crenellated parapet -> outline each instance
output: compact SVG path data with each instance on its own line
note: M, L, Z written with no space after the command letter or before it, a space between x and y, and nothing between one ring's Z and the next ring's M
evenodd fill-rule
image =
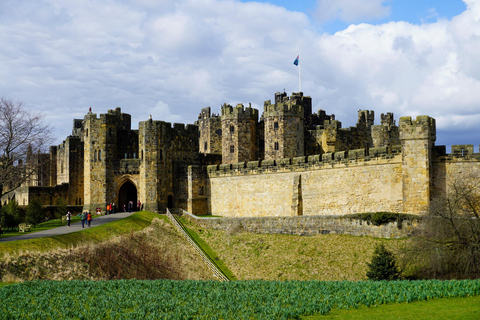
M246 107L245 108L243 104L239 103L236 107L232 107L232 106L228 104L224 104L221 108L221 113L222 121L227 120L245 120L258 121L259 116L258 111L250 106Z
M399 122L400 140L414 140L427 139L434 142L436 139L436 122L434 118L427 116L417 116L416 120L414 120L410 117L401 117Z
M298 99L289 99L289 97L284 97L281 102L277 102L272 105L271 100L264 101L264 111L263 116L264 118L275 117L297 117L303 120L305 116L304 111L305 107L301 102L300 104Z
M385 114L381 113L381 125L373 125L371 128L371 133L373 146L376 147L400 145L399 128L395 124L394 116L393 113L389 113Z
M244 175L249 176L255 174L267 174L269 173L307 171L344 168L384 164L401 163L402 158L400 153L391 153L385 148L372 148L369 156L367 149L360 149L330 153L326 153L322 155L315 155L271 160L253 161L213 165L206 166L209 177L233 176Z

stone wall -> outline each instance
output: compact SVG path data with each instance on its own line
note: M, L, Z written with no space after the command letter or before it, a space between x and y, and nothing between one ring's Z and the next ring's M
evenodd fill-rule
M315 216L283 217L253 217L231 218L197 217L183 210L183 216L203 227L234 232L248 231L257 233L302 235L307 236L321 234L347 234L355 236L369 236L381 238L403 238L411 235L414 230L418 225L418 221L404 221L400 226L395 222L379 226L375 226L364 221L338 216Z
M381 157L350 160L344 158L322 162L318 156L304 157L274 161L252 162L208 167L207 193L208 199L208 214L229 217L265 216L320 215L342 215L355 213L383 211L394 212L403 212L402 175L401 155L388 155Z

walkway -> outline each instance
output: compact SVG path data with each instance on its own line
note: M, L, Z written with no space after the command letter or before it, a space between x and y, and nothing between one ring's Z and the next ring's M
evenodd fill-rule
M32 239L53 236L66 234L83 230L82 227L81 222L77 222L70 225L70 227L64 226L43 231L26 233L18 236L14 236L5 238L0 238L0 242L13 241ZM109 215L99 216L93 219L90 228L94 227L125 218L133 214L134 212L123 212L119 213L111 214ZM89 227L85 227L86 230Z

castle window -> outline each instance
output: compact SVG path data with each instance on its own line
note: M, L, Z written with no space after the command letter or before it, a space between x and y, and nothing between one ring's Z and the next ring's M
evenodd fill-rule
M274 144L274 150L279 150L279 144L280 143L276 142Z
M143 153L144 153L142 149L141 151L141 158L143 161Z
M235 152L235 148L234 145L231 145L230 148L230 153L234 153Z
M101 150L98 150L98 161L101 161Z
M161 148L159 151L159 159L162 160L163 160L163 151Z
M136 159L136 153L134 151L133 156L133 158Z
M128 154L126 152L124 155L124 159L127 159Z
M94 150L94 157L93 161L97 161L97 152L98 151Z
M217 135L222 135L222 129L217 129L216 132Z
M204 144L204 151L206 152L208 147L208 143L206 141Z
M274 129L278 129L279 127L279 125L277 121L275 121L274 124Z
M233 125L231 125L230 127L230 131L232 134L235 130L235 129Z
M86 129L86 137L88 137L88 129Z

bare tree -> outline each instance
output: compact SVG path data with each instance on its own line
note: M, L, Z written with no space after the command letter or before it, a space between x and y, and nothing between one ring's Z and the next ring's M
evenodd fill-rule
M52 140L52 130L50 126L44 123L44 117L41 113L26 110L22 102L17 102L4 98L0 98L0 187L2 196L9 192L13 191L26 182L47 162L49 158L41 155L46 152Z
M411 251L406 255L417 265L417 276L431 278L480 278L480 181L477 176L463 174L450 181L445 194L432 200L429 212L422 220L422 227L416 237Z

